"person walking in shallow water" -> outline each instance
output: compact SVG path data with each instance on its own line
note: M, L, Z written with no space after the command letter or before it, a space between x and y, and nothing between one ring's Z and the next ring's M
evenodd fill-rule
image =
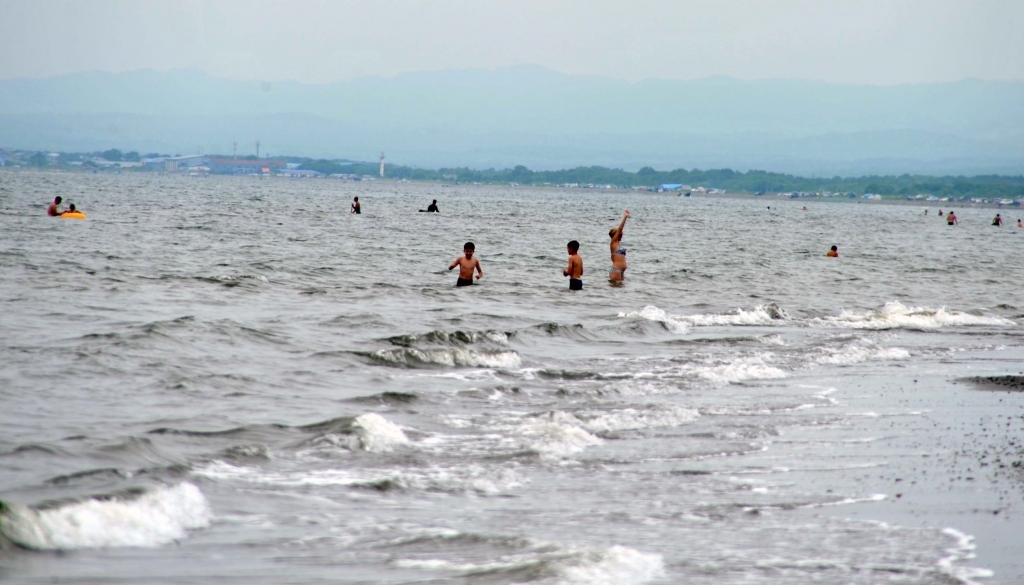
M992 225L995 226L1001 227L1003 222L1000 214L998 212L992 221Z
M354 197L353 203L351 205L351 209L350 213L361 214L361 205L358 197Z
M570 290L583 290L583 284L582 278L583 270L583 261L581 257L578 253L579 247L578 241L572 240L567 245L567 252L569 256L567 267L563 271L563 276L567 276L570 278L569 285Z
M833 245L826 255L828 257L839 257L837 245Z
M958 225L958 219L955 213L951 210L946 217L948 227L949 226L953 226Z
M626 255L626 249L621 245L621 241L625 224L630 215L629 211L625 210L621 221L619 225L608 232L611 239L610 246L612 267L609 272L609 279L613 281L620 281L624 279L624 273L627 268Z

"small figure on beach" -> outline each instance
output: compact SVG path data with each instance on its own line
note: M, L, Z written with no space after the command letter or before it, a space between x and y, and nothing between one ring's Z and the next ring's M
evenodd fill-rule
M839 257L837 245L833 245L826 255L828 257Z
M49 206L47 212L49 216L53 217L61 215L62 212L60 211L59 206L62 201L62 197L56 196L53 202Z
M567 245L567 251L569 256L567 268L563 270L563 276L567 276L570 278L569 285L570 290L582 290L583 286L582 276L583 272L583 261L581 257L578 253L579 247L578 241L572 240Z
M950 226L958 225L958 219L954 211L951 210L946 217L947 225Z
M350 213L361 214L361 205L358 197L354 197L353 202L351 205L351 209Z
M624 280L624 273L627 268L626 253L626 249L621 245L621 241L625 224L630 215L629 211L625 210L621 221L619 225L608 232L611 239L610 246L612 267L609 272L609 280Z
M1001 227L1003 222L1000 214L998 212L994 218L993 217L992 225L995 226L999 226Z
M464 245L464 255L456 258L454 262L449 267L449 271L458 266L460 270L456 285L458 287L473 285L473 280L474 268L477 272L476 280L479 280L483 275L482 269L478 260L473 257L475 250L475 246L473 242L466 242Z
M423 212L440 213L437 205L437 201L435 198L430 205L428 205L427 209L418 211Z

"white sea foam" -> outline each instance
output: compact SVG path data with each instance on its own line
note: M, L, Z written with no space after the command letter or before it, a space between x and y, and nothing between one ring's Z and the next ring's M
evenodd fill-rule
M422 468L392 469L341 469L337 468L283 471L269 471L256 467L236 465L221 461L214 461L200 467L195 471L199 475L217 480L287 487L364 487L376 489L392 489L443 492L473 492L485 495L499 494L522 484L511 469L478 465L469 465L449 468L437 466Z
M616 545L598 553L590 553L583 556L581 561L576 564L567 566L562 569L560 578L555 582L559 585L639 585L661 577L665 571L661 555L645 553L629 548Z
M575 418L590 432L599 432L664 427L675 427L692 421L699 417L699 412L695 409L674 406L646 409L637 409L629 408L615 411L578 413Z
M963 533L953 528L947 528L941 531L957 540L956 546L946 550L948 556L942 558L937 563L941 572L969 585L977 585L976 578L990 578L995 575L990 569L959 566L956 563L962 560L967 560L975 558L974 549L975 551L974 537Z
M683 369L691 371L697 375L718 385L722 385L756 379L778 379L788 376L783 370L767 364L764 356L744 356L735 359L728 363L710 366L698 366L688 365Z
M402 365L414 365L418 363L449 366L476 367L488 367L508 370L521 367L521 357L514 351L478 351L459 348L447 348L425 349L402 348L402 349L379 350L371 354L374 358L384 362Z
M585 430L581 421L572 415L561 411L553 411L540 416L527 418L520 424L516 430L525 440L525 446L546 455L555 456L565 456L579 452L590 446L600 444L602 441Z
M371 451L390 451L395 446L409 443L408 439L401 428L376 413L368 413L359 416L355 419L354 426L364 449Z
M908 307L897 301L888 302L880 311L857 312L845 310L837 317L824 317L813 321L826 326L859 329L868 329L879 330L899 328L924 329L934 329L943 327L988 325L993 326L1010 326L1015 325L1014 321L993 316L981 316L944 308L934 309L923 307Z
M910 358L910 354L907 350L898 347L882 348L866 346L846 346L839 349L832 350L817 359L817 364L848 365L868 361L902 360Z
M174 486L151 489L138 496L84 500L53 508L36 510L17 504L9 505L8 510L0 515L0 532L12 541L28 548L40 550L67 550L104 547L154 547L187 537L187 530L203 528L209 525L211 514L209 504L199 489L190 483L182 483Z
M685 333L687 330L686 324L680 320L668 314L663 310L655 306L648 305L639 311L625 312L618 313L618 317L623 318L635 318L648 320L662 323L671 330L677 333Z

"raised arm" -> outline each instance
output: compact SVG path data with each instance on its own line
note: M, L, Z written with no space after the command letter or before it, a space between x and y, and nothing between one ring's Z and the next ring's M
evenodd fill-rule
M626 221L630 216L630 212L627 210L625 210L620 224L617 229L615 240L621 239Z

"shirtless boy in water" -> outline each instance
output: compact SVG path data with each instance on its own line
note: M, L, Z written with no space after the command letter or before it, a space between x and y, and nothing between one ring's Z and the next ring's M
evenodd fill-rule
M478 272L476 279L482 278L483 274L479 261L473 257L475 250L475 246L471 241L464 244L464 256L458 257L449 267L449 271L459 265L460 271L456 286L459 287L472 285L474 269Z
M579 243L575 240L571 240L567 246L567 250L569 257L567 268L563 270L563 276L567 276L570 278L569 285L570 290L582 290L583 286L582 278L583 270L583 259L578 255Z

